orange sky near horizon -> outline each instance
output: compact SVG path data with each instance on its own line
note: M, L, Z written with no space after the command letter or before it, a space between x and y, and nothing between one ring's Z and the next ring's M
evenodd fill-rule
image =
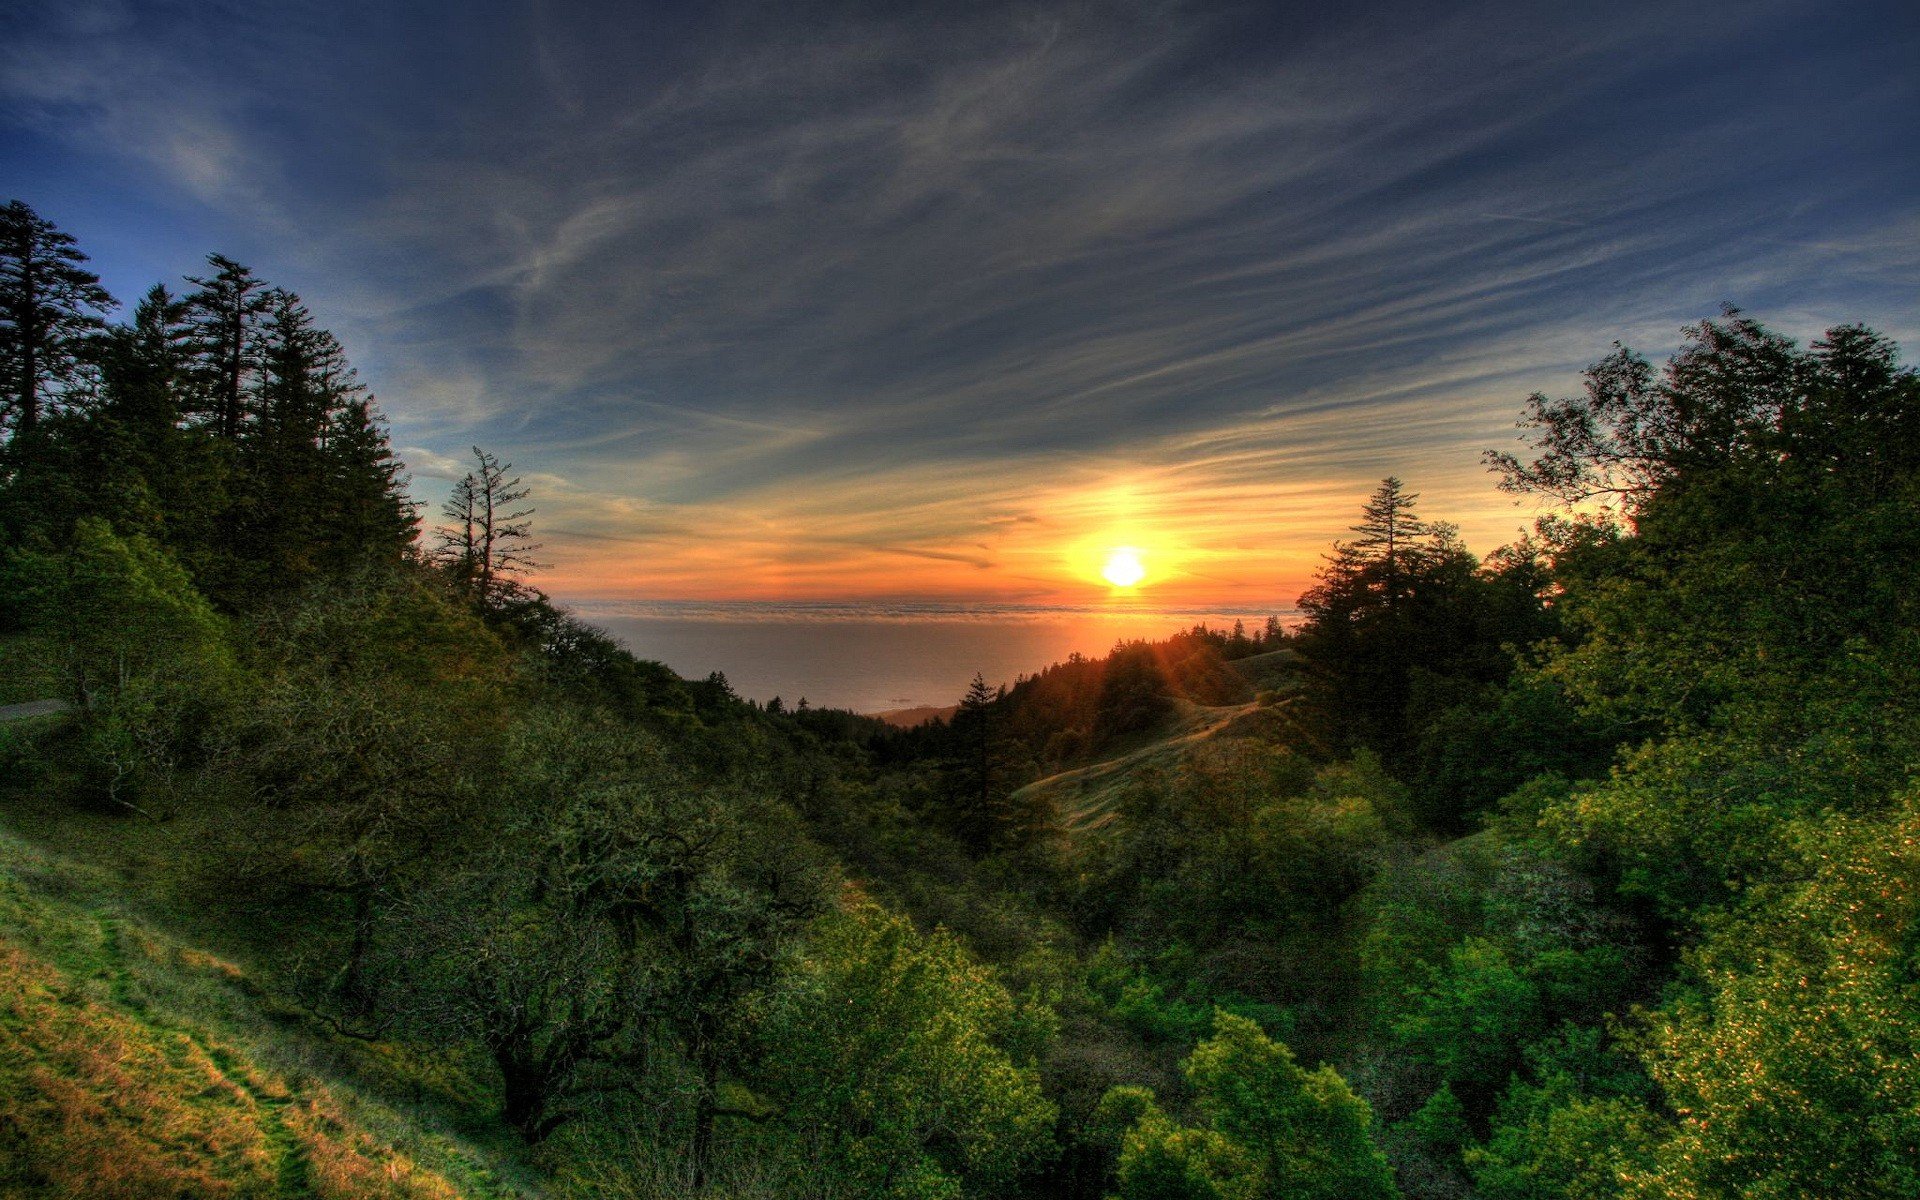
M1532 521L1533 509L1497 492L1472 451L1468 463L1455 453L1445 473L1408 463L1322 480L1241 478L1243 464L1193 459L1150 467L1057 463L868 474L793 496L770 491L721 504L665 506L603 484L528 471L545 569L534 582L562 599L842 602L912 600L959 604L1097 604L1109 599L1194 611L1211 606L1290 609L1382 476L1398 473L1420 497L1421 516L1458 523L1470 549L1481 555L1513 539ZM1116 547L1136 547L1146 575L1135 589L1115 589L1101 574Z

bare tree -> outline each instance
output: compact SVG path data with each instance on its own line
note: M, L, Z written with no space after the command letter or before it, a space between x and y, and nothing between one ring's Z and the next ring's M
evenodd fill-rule
M531 494L519 477L507 477L512 465L475 446L476 469L459 480L441 511L447 523L437 533L439 558L476 602L492 608L511 600L524 591L520 576L543 566L532 557L541 547L532 540L530 520L534 507L515 508Z

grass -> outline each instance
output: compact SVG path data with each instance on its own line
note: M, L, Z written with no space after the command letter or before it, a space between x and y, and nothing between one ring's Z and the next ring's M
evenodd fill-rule
M1206 707L1175 700L1175 710L1167 720L1150 732L1132 736L1113 748L1111 758L1063 771L1028 784L1015 794L1021 799L1044 798L1058 814L1071 840L1104 831L1116 817L1119 797L1144 771L1155 770L1171 773L1178 769L1187 751L1255 712L1253 704L1218 707Z
M305 1027L240 963L181 941L130 908L122 881L110 870L37 847L13 832L0 832L0 1200L46 1197L291 1197L444 1200L524 1195L526 1174L508 1157L449 1132L423 1110L411 1111L368 1088L378 1072L355 1070L354 1054L405 1061L397 1047L343 1048Z
M1252 737L1270 739L1297 734L1287 699L1298 687L1297 654L1284 649L1229 662L1229 666L1259 692L1253 703L1212 707L1177 700L1169 717L1153 729L1132 735L1109 748L1104 759L1067 769L1028 784L1015 794L1022 799L1044 799L1059 816L1071 844L1108 831L1118 814L1118 800L1145 772L1178 773L1186 758L1199 744L1218 738Z

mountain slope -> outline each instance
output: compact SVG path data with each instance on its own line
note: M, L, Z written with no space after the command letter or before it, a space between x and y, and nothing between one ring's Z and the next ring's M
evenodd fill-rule
M425 1200L514 1195L474 1150L340 1081L322 1078L312 1067L321 1057L267 994L238 965L174 940L113 904L106 881L89 868L37 849L11 834L0 833L0 1197L390 1197Z

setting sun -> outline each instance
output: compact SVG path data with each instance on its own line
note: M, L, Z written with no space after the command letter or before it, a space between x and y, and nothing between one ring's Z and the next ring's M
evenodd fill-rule
M1141 582L1146 573L1138 551L1129 547L1120 547L1111 552L1102 570L1103 577L1116 588L1131 588Z

